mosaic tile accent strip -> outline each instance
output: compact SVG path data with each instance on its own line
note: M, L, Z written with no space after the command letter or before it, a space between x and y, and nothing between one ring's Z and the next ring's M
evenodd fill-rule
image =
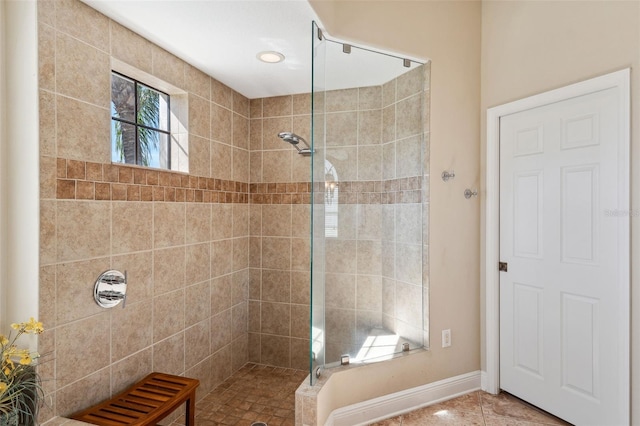
M150 169L117 164L106 164L58 158L56 166L56 199L131 201L145 201L262 204L310 204L312 184L308 182L266 183L248 183L188 175L183 173ZM322 202L343 204L383 204L420 203L422 199L422 177L409 177L382 181L351 181L339 182L331 186L321 182L314 184L316 203Z

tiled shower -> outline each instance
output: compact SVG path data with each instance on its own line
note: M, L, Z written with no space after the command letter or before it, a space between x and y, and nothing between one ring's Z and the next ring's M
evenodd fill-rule
M310 141L311 93L250 100L77 0L38 0L40 142L40 318L47 330L40 339L41 368L47 400L39 422L68 414L105 399L153 370L196 377L202 381L197 393L201 397L248 362L300 369L309 369L310 249L310 162L277 137L279 131L293 131ZM110 75L113 61L120 61L185 91L189 111L180 111L189 133L189 174L112 164L110 154ZM126 308L102 309L93 302L93 282L105 269L127 270L129 282ZM380 120L380 145L359 151L356 158L362 164L385 155L384 104L363 110L367 120ZM398 180L392 191L422 190L404 176L391 177L381 164L375 178L357 168L347 181L373 181ZM358 275L358 285L387 289L383 263L374 279ZM359 203L361 214L384 221L384 205ZM362 291L380 316L390 309L381 297ZM359 90L383 100L383 87ZM352 305L366 312L363 298ZM334 93L347 100L354 93ZM378 249L384 249L384 237L380 235ZM333 111L349 114L360 110ZM354 197L360 187L353 183Z

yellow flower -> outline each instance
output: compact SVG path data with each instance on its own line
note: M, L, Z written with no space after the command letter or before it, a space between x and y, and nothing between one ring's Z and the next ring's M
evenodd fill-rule
M32 360L30 356L31 355L26 354L22 356L19 362L22 365L30 365Z
M12 323L11 326L14 330L19 330L21 328L21 324L19 323Z
M4 382L0 382L0 395L2 395L8 388L8 384Z
M4 346L8 344L9 342L8 338L6 336L2 335L0 335L0 345Z
M24 323L24 328L26 332L31 332L37 334L41 334L44 330L42 322L36 321L32 316L29 321L26 323Z

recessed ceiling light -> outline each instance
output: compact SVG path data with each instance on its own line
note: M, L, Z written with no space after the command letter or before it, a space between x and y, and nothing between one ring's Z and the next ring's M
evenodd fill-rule
M268 63L277 63L282 61L285 59L284 55L278 52L274 51L265 51L257 54L257 58L262 61Z

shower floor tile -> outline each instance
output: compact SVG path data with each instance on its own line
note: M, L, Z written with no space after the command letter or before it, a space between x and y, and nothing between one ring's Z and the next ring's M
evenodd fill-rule
M293 426L295 422L295 391L308 375L308 371L274 367L248 363L212 391L196 404L196 416L195 421L197 426L209 426L228 425L249 426L256 421L266 423L270 426ZM183 425L185 420L181 417L172 424L172 426Z

